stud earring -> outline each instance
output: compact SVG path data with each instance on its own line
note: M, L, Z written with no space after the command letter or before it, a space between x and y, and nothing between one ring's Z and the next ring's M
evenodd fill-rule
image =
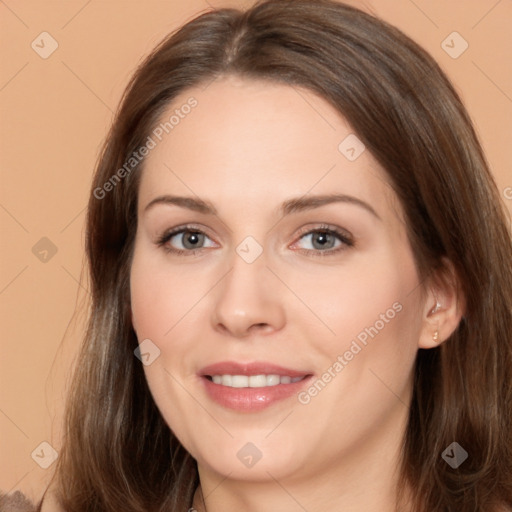
M433 341L437 343L438 342L438 338L439 334L437 330L436 330L432 337Z

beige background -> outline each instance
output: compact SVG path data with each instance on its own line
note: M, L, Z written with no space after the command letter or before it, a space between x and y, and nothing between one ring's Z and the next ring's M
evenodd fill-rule
M59 450L59 424L67 375L82 334L84 314L75 315L77 303L88 299L86 280L80 281L82 272L84 215L91 176L98 151L126 82L139 61L162 37L200 12L212 7L246 5L252 2L211 0L136 1L84 0L78 1L0 0L0 37L2 60L0 75L1 134L0 162L2 184L0 194L0 223L2 231L0 286L1 336L0 381L0 489L7 491L19 489L34 498L39 496L54 466L44 469L35 462L48 461L49 447L37 448L44 440ZM509 62L512 48L512 2L506 0L366 0L364 7L399 27L429 51L455 83L472 116L497 181L504 202L512 212L512 74ZM470 44L467 50L455 59L446 53L441 43L455 30ZM46 31L58 42L58 49L45 60L31 47L32 41L39 52L50 49L48 36L38 36ZM446 40L457 52L463 43L460 39ZM58 250L53 256L47 241L38 242L46 236Z

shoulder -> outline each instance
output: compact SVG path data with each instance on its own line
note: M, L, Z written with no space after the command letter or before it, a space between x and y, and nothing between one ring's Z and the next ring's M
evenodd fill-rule
M19 491L16 491L10 494L5 494L0 491L0 512L36 512L37 510L36 505L31 502L26 496Z
M0 512L65 512L60 506L51 491L49 490L45 493L42 504L38 503L34 503L20 491L16 491L8 494L4 493L0 490Z

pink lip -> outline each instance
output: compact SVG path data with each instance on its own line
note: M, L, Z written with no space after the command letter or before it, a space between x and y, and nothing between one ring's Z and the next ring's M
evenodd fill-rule
M243 363L229 362L222 362L204 367L198 374L208 396L217 403L224 407L242 412L255 412L260 411L279 401L287 399L298 393L309 384L313 377L311 373L286 368L266 362ZM305 377L300 381L288 384L280 384L273 386L267 386L259 388L233 388L214 383L206 377L225 374L234 375L254 375L269 374L294 377Z

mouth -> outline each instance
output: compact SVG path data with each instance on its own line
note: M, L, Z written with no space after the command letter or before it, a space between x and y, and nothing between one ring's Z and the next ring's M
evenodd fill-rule
M277 402L283 402L297 394L310 383L313 377L313 372L282 367L272 363L264 362L241 363L228 361L210 365L202 369L198 375L204 386L207 396L212 400L225 408L242 412L258 412Z

